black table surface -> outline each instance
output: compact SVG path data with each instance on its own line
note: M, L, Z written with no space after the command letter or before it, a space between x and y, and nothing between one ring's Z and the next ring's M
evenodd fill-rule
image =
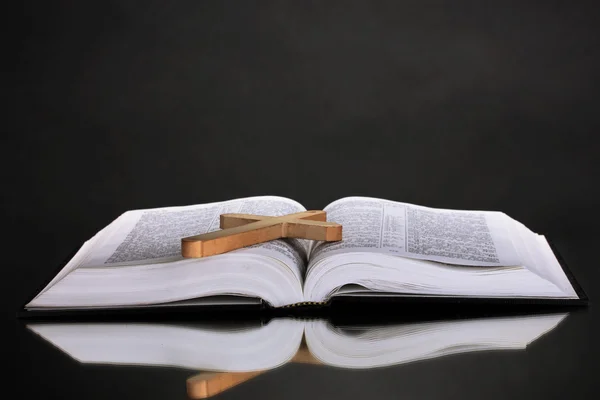
M8 104L2 137L3 227L3 262L9 274L3 295L12 296L6 319L16 325L15 394L18 398L105 399L185 399L187 379L199 371L162 367L110 365L83 365L29 331L14 314L72 250L126 210L203 203L257 195L280 195L295 199L309 209L319 209L338 198L357 194L441 208L503 211L533 230L550 237L591 299L591 307L573 310L563 323L524 350L470 352L376 369L356 370L300 363L286 364L219 394L218 398L286 399L335 398L577 399L598 395L600 315L594 304L600 294L598 259L598 190L600 110L600 50L597 1L541 2L519 0L502 2L384 1L297 2L201 1L177 2L20 2L8 15L13 66L5 93Z
M213 396L224 399L247 398L265 399L288 398L296 399L366 397L376 399L399 398L446 398L477 399L584 398L598 393L598 337L600 316L597 310L592 306L551 310L543 312L567 312L567 316L557 327L533 342L526 349L490 350L461 353L371 369L349 369L325 365L291 362L261 374ZM185 381L203 371L171 367L98 364L80 363L27 329L28 321L19 320L17 324L17 389L28 397L75 398L124 398L168 399L188 397ZM585 268L596 263L594 240L562 240L557 244L592 298L598 296L598 269ZM215 323L210 320L193 320L194 323ZM239 328L240 322L232 321L231 329ZM237 362L248 362L241 355ZM496 316L493 312L486 317ZM128 321L118 322L127 325Z

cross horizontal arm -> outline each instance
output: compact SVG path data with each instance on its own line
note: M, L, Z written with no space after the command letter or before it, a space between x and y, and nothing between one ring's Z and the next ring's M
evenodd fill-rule
M250 223L232 228L211 232L205 234L188 237L182 239L182 253L183 257L202 257L220 254L237 249L268 241L282 238L282 222L276 222L269 220L264 220Z
M284 237L291 238L302 238L323 241L338 241L342 239L342 226L336 223L307 220L294 220L285 222L283 227Z

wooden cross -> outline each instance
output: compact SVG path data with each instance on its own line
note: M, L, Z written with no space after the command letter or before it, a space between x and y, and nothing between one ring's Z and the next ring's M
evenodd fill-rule
M191 399L203 399L212 397L249 380L268 371L269 370L260 370L262 371L240 372L202 372L187 379L186 384L188 397ZM321 365L322 363L311 354L304 342L289 363L299 363L306 364Z
M313 210L277 217L246 214L221 214L220 219L221 230L199 235L183 238L181 245L182 257L195 258L215 255L264 242L281 238L299 238L323 241L338 241L342 239L342 225L326 221L326 211Z

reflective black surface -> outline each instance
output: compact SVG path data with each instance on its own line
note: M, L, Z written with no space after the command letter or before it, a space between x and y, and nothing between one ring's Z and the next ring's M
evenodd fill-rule
M23 2L18 13L7 15L16 28L9 38L16 48L7 96L10 106L3 138L3 221L8 223L4 262L12 305L6 319L16 325L16 360L4 360L15 372L14 397L76 399L186 399L186 382L201 371L168 367L81 364L28 329L12 312L25 303L70 251L128 209L203 203L253 195L274 194L296 199L309 209L317 209L342 196L363 195L444 208L500 210L552 239L592 301L591 307L573 310L561 324L523 350L475 351L373 369L351 369L296 361L263 373L218 395L221 399L338 399L357 398L388 399L580 399L598 396L600 315L594 304L600 294L598 258L598 154L600 66L597 1L559 2L505 1L493 7L485 2L268 2L119 2ZM12 351L12 340L3 344Z
M458 330L459 336L466 342L459 346L448 345L448 336L458 332L445 325L422 347L413 344L405 348L406 336L387 348L382 357L391 365L376 364L361 368L316 360L303 346L296 357L283 365L250 378L236 386L216 394L217 398L341 398L364 396L372 398L395 398L402 396L413 398L584 398L597 392L597 359L598 315L592 307L556 310L553 315L567 315L557 326L522 349L514 348L516 339L523 337L519 330L527 322L513 322L540 318L549 312L500 319L506 322L482 336L488 341L505 342L507 349L468 346L472 332L480 332L486 321L499 319L492 313L485 318L461 320L457 322L472 322ZM268 328L274 321L261 325L260 321L224 324L220 321L187 321L182 325L197 332L213 330L216 325L222 334L200 340L186 351L182 337L167 329L151 335L134 329L136 324L124 322L112 324L122 331L134 333L134 339L111 356L109 348L123 338L111 331L87 341L86 330L90 325L71 325L75 345L68 351L87 349L104 360L93 363L77 361L27 328L31 321L17 321L17 384L30 397L81 398L185 398L199 390L198 385L188 393L187 385L190 378L208 376L213 380L213 392L218 379L241 379L240 366L252 370L253 365L263 369L262 359L266 351L272 359L284 361L292 354L275 355L288 345L285 338L297 337L298 329L293 324L306 324L312 321L290 321L289 335L263 335L260 341L227 340L225 333ZM558 243L592 299L597 294L597 272L584 267L594 263L594 253L591 239ZM198 365L213 360L213 364L220 372L232 370L237 373L224 378L216 378L206 369L141 365L109 365L112 356L132 360L132 355L140 352L175 363L183 358ZM344 330L342 337L373 336L378 327L366 325L359 330ZM366 351L359 360L381 359L382 353ZM441 355L429 351L440 346L455 354ZM159 321L150 325L172 327L176 323ZM244 343L261 348L258 352L248 350ZM385 326L395 328L404 326L398 323ZM357 345L348 349L355 351L361 347ZM339 340L330 343L343 343Z

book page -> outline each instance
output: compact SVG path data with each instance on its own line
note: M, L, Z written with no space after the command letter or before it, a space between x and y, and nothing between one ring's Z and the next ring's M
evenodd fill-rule
M305 337L309 349L316 359L328 365L344 368L362 369L383 367L467 352L496 350L523 349L533 342L554 329L567 317L568 313L463 319L416 322L375 326L362 326L341 328L332 326L328 321L322 320L308 321L305 330Z
M290 319L277 319L264 324L254 321L248 321L231 324L220 324L216 321L196 321L192 323L176 323L172 322L154 323L136 322L42 323L27 324L27 328L51 344L81 363L122 365L167 366L194 370L229 371L251 371L275 368L291 360L300 346L304 330L304 322Z
M190 261L181 257L181 238L219 230L221 213L243 213L276 216L305 211L302 205L287 198L271 196L260 196L206 204L127 211L85 243L76 255L46 287L41 294L76 268L107 268L132 265L143 265ZM234 251L261 255L276 258L292 268L299 281L303 281L308 241L295 239L273 241Z
M373 252L458 265L479 266L513 266L522 265L521 260L511 241L507 225L512 220L501 212L449 210L424 207L410 204L378 199L361 197L351 197L338 200L326 207L328 221L336 222L343 225L343 238L341 242L329 243L321 242L313 246L310 257L311 263L327 255L346 252Z
M304 207L294 201L279 197L263 196L194 206L174 207L129 211L121 216L116 222L115 226L105 235L101 243L97 243L92 254L82 263L81 267L97 267L103 265L130 265L156 263L181 260L181 238L219 230L220 215L226 213L240 213L275 216L304 211ZM302 240L291 241L277 240L238 250L262 254L269 253L279 258L292 261L296 264L302 264L306 256L304 253L307 246Z

